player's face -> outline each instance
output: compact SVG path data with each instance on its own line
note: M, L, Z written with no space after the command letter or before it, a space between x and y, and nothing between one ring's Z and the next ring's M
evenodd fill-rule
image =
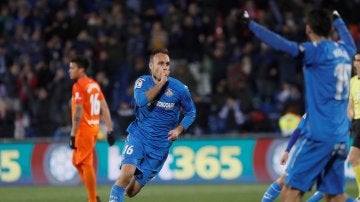
M360 74L360 54L356 54L354 58L354 66L358 75Z
M170 59L168 55L167 54L159 53L155 55L154 55L152 60L149 65L152 75L156 78L154 79L160 80L160 79L162 75L169 76L170 72Z
M69 69L69 73L70 79L77 79L79 76L79 70L81 69L79 69L77 64L76 63L70 62Z

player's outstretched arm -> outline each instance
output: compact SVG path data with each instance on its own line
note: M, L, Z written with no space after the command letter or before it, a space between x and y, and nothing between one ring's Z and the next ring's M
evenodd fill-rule
M294 57L298 56L299 52L299 47L298 43L291 41L288 40L277 34L273 32L261 25L250 19L250 18L247 12L246 11L240 14L240 21L242 22L246 22L246 24L248 24L249 29L253 32L256 37L269 46L277 50L282 51L289 54Z
M113 126L111 117L109 109L107 103L105 99L102 99L100 102L101 111L102 117L105 123L107 131L107 140L109 145L111 146L115 144L116 139L113 132Z
M333 12L333 25L337 31L339 35L341 41L342 41L351 48L352 53L351 54L351 55L355 54L356 50L356 46L354 41L347 27L344 22L340 16L340 15L335 9Z

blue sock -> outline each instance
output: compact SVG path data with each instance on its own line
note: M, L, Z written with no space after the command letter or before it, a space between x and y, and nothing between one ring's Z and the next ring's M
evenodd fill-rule
M355 199L349 196L346 196L346 202L353 202Z
M323 193L318 191L317 191L306 201L309 202L316 202L320 201L323 197Z
M115 184L112 187L110 194L109 202L124 202L124 196L125 188L119 186Z
M262 200L262 202L271 202L275 200L278 196L280 193L282 188L281 187L277 182L278 181L276 181L272 183L264 194Z

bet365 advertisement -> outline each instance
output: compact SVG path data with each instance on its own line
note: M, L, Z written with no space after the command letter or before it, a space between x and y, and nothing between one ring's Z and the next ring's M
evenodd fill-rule
M274 180L284 172L285 166L280 165L280 157L286 146L287 139L215 139L213 140L179 140L175 142L171 148L167 159L160 173L150 182L156 184L178 184L197 183L201 184L216 183L245 183L268 182ZM66 143L0 143L0 185L39 184L66 185L77 184L81 182L76 171L71 162L72 156L72 151ZM98 184L111 184L117 179L122 159L123 142L119 142L110 148L105 142L100 142L96 144L94 162L97 174L97 178ZM350 179L354 178L350 165L346 162L346 176Z

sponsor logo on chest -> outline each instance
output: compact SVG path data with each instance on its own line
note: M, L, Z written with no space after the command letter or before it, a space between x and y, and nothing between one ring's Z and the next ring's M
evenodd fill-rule
M166 110L172 110L174 108L175 104L176 103L171 103L167 102L157 101L156 106L162 108Z

